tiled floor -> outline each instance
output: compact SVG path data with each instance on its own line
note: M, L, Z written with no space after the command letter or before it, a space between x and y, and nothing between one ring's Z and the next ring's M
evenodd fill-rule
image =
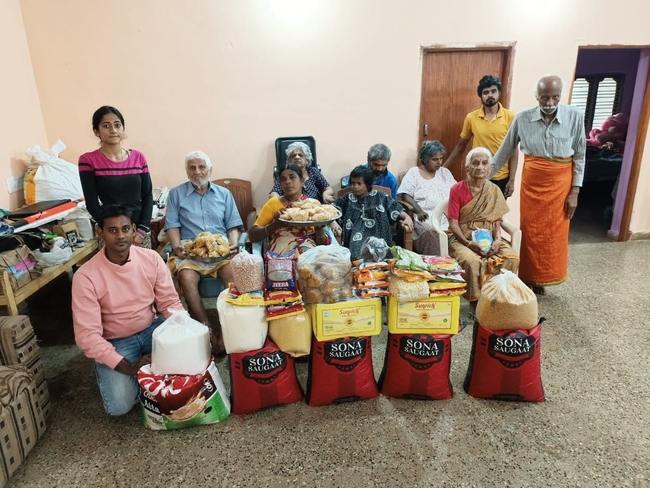
M468 329L454 338L451 379L455 392L453 400L434 402L409 401L382 397L365 402L316 408L300 403L243 416L233 416L221 424L170 432L152 432L142 428L137 410L122 418L109 418L102 410L91 364L71 345L43 346L43 356L54 403L48 431L10 482L11 487L82 486L130 487L303 486L418 486L650 486L650 331L644 322L649 314L650 241L619 243L574 234L570 251L570 279L540 299L540 313L547 318L542 331L542 369L547 401L541 405L477 400L463 393L462 384L468 362L472 330ZM71 344L69 328L45 334L46 316L38 320L38 336L54 342ZM386 332L372 342L376 377L381 371L386 341ZM299 380L305 386L307 364L297 364ZM225 382L229 383L226 362L218 365Z

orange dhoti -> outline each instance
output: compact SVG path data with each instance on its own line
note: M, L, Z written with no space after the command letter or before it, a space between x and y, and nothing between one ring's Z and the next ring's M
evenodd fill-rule
M573 177L573 169L572 158L567 158L551 160L535 156L525 155L521 187L520 203L522 240L520 260L519 277L525 282L532 285L544 286L562 283L568 277L568 246L570 221L566 216L564 205L565 201L571 190Z

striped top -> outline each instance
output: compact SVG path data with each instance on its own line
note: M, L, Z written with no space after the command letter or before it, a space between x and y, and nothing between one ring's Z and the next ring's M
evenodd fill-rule
M493 159L494 166L490 176L494 174L503 166L519 143L521 151L526 155L542 157L552 160L556 159L573 157L573 186L582 186L585 164L586 139L583 114L577 108L567 105L560 104L557 109L556 116L548 126L544 121L542 112L539 106L517 114L503 142Z
M136 150L130 150L128 159L120 162L111 161L98 150L80 155L78 167L82 186L87 208L94 220L98 222L100 211L100 204L115 204L119 203L129 206L133 212L133 222L147 232L150 224L153 205L152 184L146 159L142 153Z

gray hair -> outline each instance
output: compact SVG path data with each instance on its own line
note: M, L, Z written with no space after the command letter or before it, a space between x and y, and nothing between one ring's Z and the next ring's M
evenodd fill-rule
M383 160L390 161L392 155L391 151L387 145L379 143L371 146L368 151L367 160L370 161L374 161Z
M201 151L193 151L188 153L185 159L185 168L187 169L188 164L190 160L197 159L204 161L208 168L212 168L212 164L210 158L205 152Z
M486 148L482 147L476 147L469 152L466 157L465 166L467 168L470 166L471 162L475 155L480 154L487 156L488 160L489 166L492 167L492 155L490 151Z
M285 151L287 162L289 162L289 159L292 152L297 149L301 151L305 156L308 164L312 162L313 158L312 153L308 145L302 142L294 142L289 144Z
M419 152L419 162L425 165L428 161L434 154L439 153L446 154L446 150L444 146L437 140L432 141L423 141L422 145Z

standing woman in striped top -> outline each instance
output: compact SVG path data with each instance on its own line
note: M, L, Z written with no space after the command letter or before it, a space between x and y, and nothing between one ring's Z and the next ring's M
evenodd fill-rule
M137 226L133 244L144 247L151 247L149 228L153 207L152 184L146 159L142 153L136 150L122 148L122 142L126 137L123 115L116 108L109 106L102 106L93 114L92 125L94 133L99 139L99 149L80 155L78 166L87 209L95 221L99 221L100 208L101 204L125 204L134 212L132 220Z

